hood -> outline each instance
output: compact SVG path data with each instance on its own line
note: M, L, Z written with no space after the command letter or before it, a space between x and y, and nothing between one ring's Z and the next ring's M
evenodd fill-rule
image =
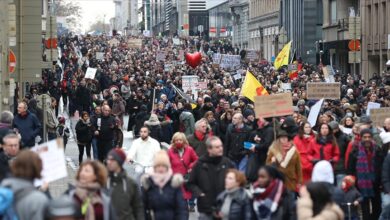
M11 178L4 179L1 184L2 187L7 187L9 188L15 193L25 189L26 188L34 188L33 183L29 181L24 179L11 177Z
M312 182L326 182L332 184L334 183L334 175L332 165L327 161L323 160L316 163L316 164L313 169L312 178Z

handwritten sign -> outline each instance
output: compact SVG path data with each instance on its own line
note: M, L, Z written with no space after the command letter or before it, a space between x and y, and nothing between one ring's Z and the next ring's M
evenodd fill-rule
M307 86L307 98L310 99L314 100L323 98L328 99L340 99L341 94L340 93L340 83L325 83L319 82L321 83L308 83Z
M118 40L114 38L110 40L109 39L108 43L112 48L114 46L115 47L119 45L120 44L119 40Z
M156 55L156 61L165 61L166 57L166 55L165 51L158 51Z
M372 109L370 111L370 117L373 122L374 126L383 126L384 122L384 121L386 118L390 118L390 107L388 107L384 108Z
M67 177L67 171L63 146L63 139L57 139L42 144L35 147L31 149L33 151L37 153L41 159L43 168L41 173L42 179L41 181L49 183L58 180L62 178ZM41 184L36 184L39 185Z
M258 51L251 49L249 50L247 50L246 54L246 58L245 56L246 60L247 60L251 62L256 61L259 59L259 55Z
M182 89L185 94L188 90L192 90L191 91L195 98L196 97L197 97L198 90L197 85L198 85L199 77L197 76L192 75L190 76L182 76Z
M96 74L97 70L96 68L92 68L88 67L86 72L85 74L85 78L88 79L94 79Z
M129 48L133 48L140 49L142 48L142 39L129 39L127 43Z
M256 96L255 99L255 107L256 117L261 117L265 118L281 116L289 115L293 114L293 105L291 93L282 93L280 94L268 95Z
M366 113L369 117L370 113L370 111L373 109L377 109L381 107L381 104L379 103L372 102L368 102L367 104L367 108Z
M203 82L198 82L197 85L197 89L200 90L206 90L207 88L207 84L209 84L205 81L201 81Z

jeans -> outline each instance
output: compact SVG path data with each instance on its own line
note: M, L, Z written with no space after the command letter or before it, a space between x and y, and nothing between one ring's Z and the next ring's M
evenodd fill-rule
M236 168L240 171L245 173L246 171L247 166L248 162L248 156L246 156L242 158L240 162L236 163L238 162L235 162Z
M55 133L48 132L48 138L49 142L51 140L53 140L57 138L57 134Z
M98 139L94 138L93 137L92 142L93 157L96 161L98 158L98 153L97 140Z
M382 211L379 219L382 220L390 220L390 194L388 193L381 193L382 209Z

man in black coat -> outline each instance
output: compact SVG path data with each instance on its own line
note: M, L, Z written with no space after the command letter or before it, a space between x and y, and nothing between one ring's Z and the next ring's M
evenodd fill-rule
M90 113L92 100L91 91L86 87L86 83L84 78L83 80L81 80L80 84L77 89L76 92L77 101L79 113L85 111L89 113Z
M97 129L95 130L94 135L97 137L98 155L99 160L102 162L106 159L107 155L108 152L113 148L114 144L114 129L116 125L116 123L115 119L111 114L111 110L109 106L105 104L102 108L102 115L100 119L98 118L93 126L93 127Z
M190 177L187 186L193 193L193 194L198 200L198 210L200 219L212 219L213 210L213 206L219 193L221 193L224 189L224 182L226 173L228 169L234 168L234 164L226 157L223 156L223 144L219 137L214 136L207 139L206 143L208 154L199 158L198 162L194 166L190 174Z

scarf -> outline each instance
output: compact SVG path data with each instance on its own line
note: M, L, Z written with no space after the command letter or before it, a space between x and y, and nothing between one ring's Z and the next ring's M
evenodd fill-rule
M101 187L99 183L85 183L77 182L76 185L75 195L81 200L81 212L84 217L84 220L94 220L95 218L95 214L94 205L97 204L103 204L102 198L99 194L99 189L100 191Z
M279 202L281 198L283 192L284 186L283 182L280 180L276 179L271 182L267 188L255 188L254 193L254 198L253 207L258 219L261 220L269 220L271 219L271 215L278 209ZM255 183L254 187L256 187L258 183Z
M357 185L363 197L374 197L373 182L374 184L375 178L375 173L373 163L374 163L373 159L375 158L375 152L366 152L365 148L361 142L359 142L358 145L358 151L356 167L357 177ZM374 147L374 145L372 142L371 146Z
M234 197L236 193L241 188L234 188L236 189L226 190L226 197L225 197L220 211L221 211L223 218L222 216L222 220L229 220L229 214L231 205Z
M291 159L294 155L296 150L295 146L291 146L291 145L290 141L289 143L291 147L289 150L283 153L275 153L275 158L280 166L283 168L286 168L288 165Z
M196 130L194 134L197 139L201 141L203 141L205 137L205 136L206 135L201 132Z
M155 173L153 170L150 174L150 177L154 183L155 184L161 189L164 187L171 178L173 174L173 173L172 169L169 169L168 172L164 173Z

